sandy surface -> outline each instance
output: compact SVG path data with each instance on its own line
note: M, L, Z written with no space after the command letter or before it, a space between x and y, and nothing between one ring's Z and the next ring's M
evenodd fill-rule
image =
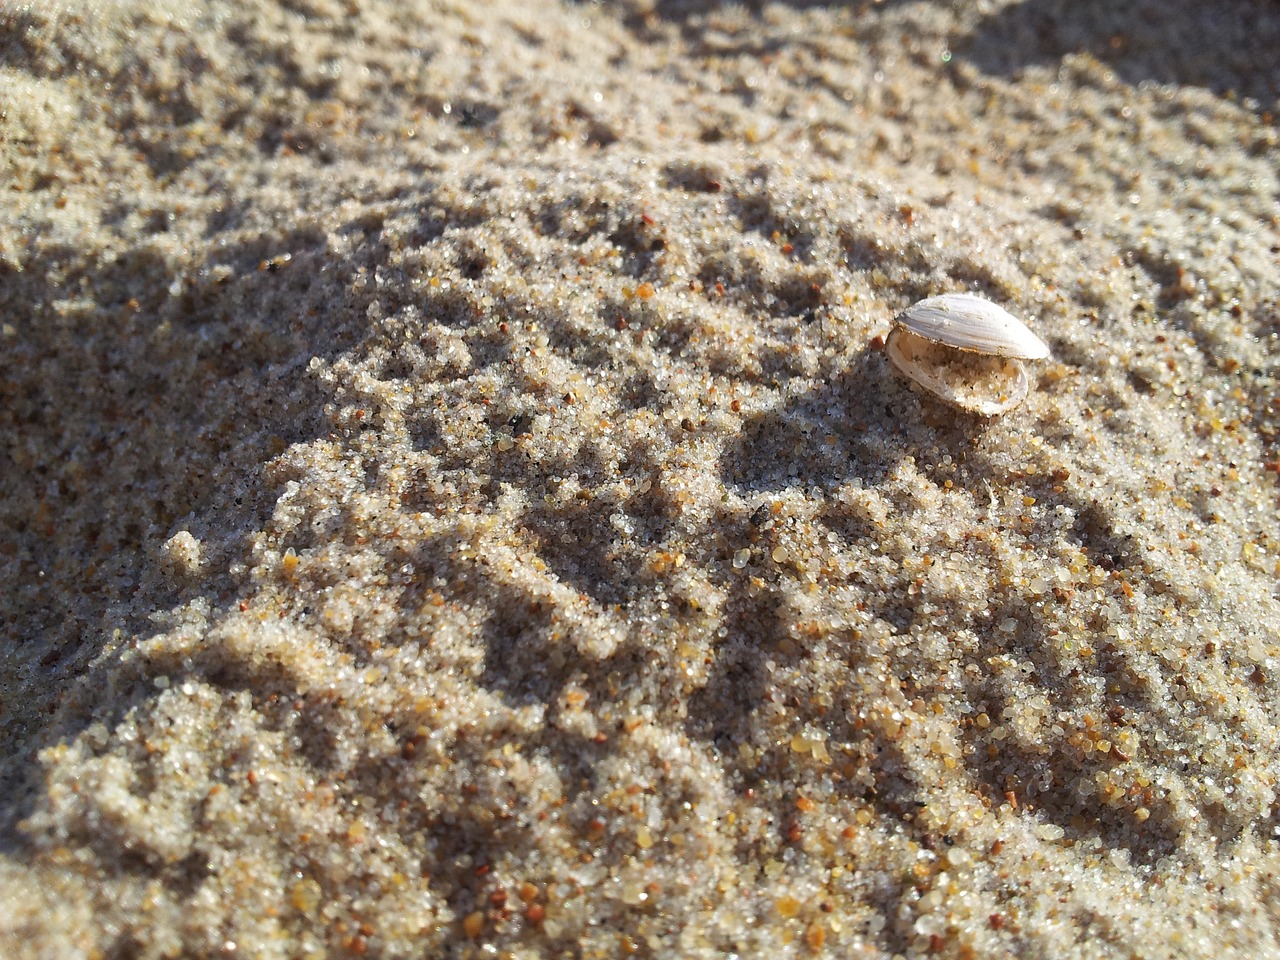
M337 2L28 3L0 1L0 955L13 958L476 958L1271 957L1280 952L1280 353L1279 8L1269 2L707 3ZM887 363L879 334L913 300L967 289L1020 315L1052 348L1023 407L996 421L958 414L915 390Z

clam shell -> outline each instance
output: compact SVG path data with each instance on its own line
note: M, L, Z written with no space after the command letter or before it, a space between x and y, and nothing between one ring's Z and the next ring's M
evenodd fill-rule
M918 336L962 351L1025 359L1044 359L1050 356L1049 347L1019 320L997 305L973 294L955 292L925 299L912 305L897 318L896 324Z
M1001 415L1019 405L1029 393L1029 382L1022 360L1048 358L1050 349L1020 321L995 304L971 294L947 294L917 302L898 317L885 347L893 364L918 385L953 406L985 416Z

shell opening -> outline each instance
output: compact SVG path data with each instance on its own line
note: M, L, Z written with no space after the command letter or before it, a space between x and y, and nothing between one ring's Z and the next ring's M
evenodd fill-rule
M970 352L930 340L899 327L892 332L887 342L887 352L894 365L906 376L932 394L957 408L987 416L999 415L1020 405L1030 390L1023 362L1015 358Z

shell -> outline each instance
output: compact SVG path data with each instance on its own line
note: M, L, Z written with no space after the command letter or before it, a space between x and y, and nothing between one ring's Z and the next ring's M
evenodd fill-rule
M1027 326L997 305L971 294L947 294L918 301L899 316L886 344L892 363L911 380L953 406L986 416L1000 415L1022 403L1030 389L1022 359L1046 359L1051 351Z
M970 293L956 293L927 298L912 305L897 318L896 323L917 336L963 351L1024 359L1044 359L1050 357L1050 349L1026 325L996 304Z

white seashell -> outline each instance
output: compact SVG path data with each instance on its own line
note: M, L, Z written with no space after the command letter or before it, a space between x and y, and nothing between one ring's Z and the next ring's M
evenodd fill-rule
M961 293L931 297L914 304L897 317L887 342L888 356L902 373L941 399L962 409L988 416L1000 415L1017 406L1026 396L1030 387L1022 360L1049 358L1049 347L1021 322L998 305L971 294Z

